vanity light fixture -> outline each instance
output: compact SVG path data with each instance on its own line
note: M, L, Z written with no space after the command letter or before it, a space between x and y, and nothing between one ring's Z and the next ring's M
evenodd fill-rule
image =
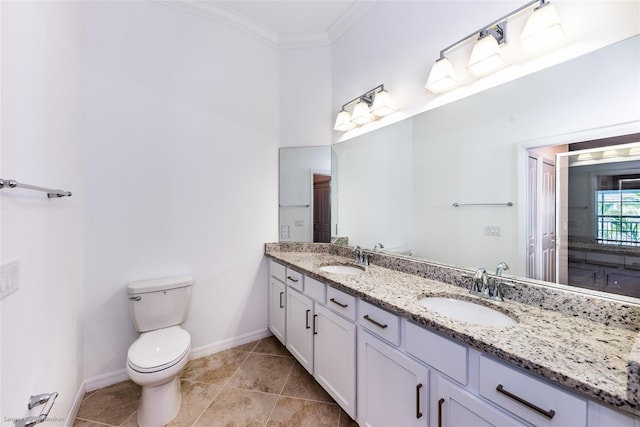
M397 109L389 93L384 89L384 85L381 84L348 102L343 105L336 118L334 130L343 131L347 131L359 126L369 123L397 111ZM346 108L352 104L355 104L351 113Z
M451 90L459 84L456 75L455 69L445 53L472 39L477 39L470 56L467 66L470 74L475 77L481 77L502 67L505 63L500 46L507 42L506 28L507 20L534 5L538 5L528 19L521 36L521 43L524 50L529 53L545 48L564 39L564 33L561 27L560 20L554 7L546 0L533 0L484 27L457 41L440 51L439 59L432 66L425 88L436 94Z

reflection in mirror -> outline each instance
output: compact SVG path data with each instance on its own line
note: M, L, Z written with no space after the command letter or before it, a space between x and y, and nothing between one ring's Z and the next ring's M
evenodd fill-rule
M481 266L492 272L501 261L511 266L505 275L539 277L528 271L527 196L527 159L531 149L554 145L566 145L577 142L640 132L640 81L640 36L629 39L556 66L423 113L386 127L333 145L334 190L337 207L333 221L339 235L348 237L351 245L357 244L370 250L377 242L388 248L432 261L474 269ZM556 153L538 149L540 157L554 159ZM612 63L617 64L613 75ZM549 268L555 272L559 266Z
M293 147L281 148L279 152L279 229L280 241L305 242L329 242L331 237L330 222L331 155L330 146L321 146L317 147Z

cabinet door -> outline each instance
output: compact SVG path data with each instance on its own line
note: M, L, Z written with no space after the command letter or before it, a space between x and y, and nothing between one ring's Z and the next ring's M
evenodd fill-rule
M524 425L489 404L484 402L477 397L469 393L440 377L435 377L434 382L432 404L432 424L441 427L488 427L492 426L507 427L519 427Z
M314 304L311 299L294 290L290 287L287 287L286 296L286 347L289 351L309 373L313 374L313 328Z
M286 299L285 290L285 285L273 277L270 277L269 290L269 327L274 336L284 344L285 344L285 317L286 313L285 304Z
M356 328L355 324L332 312L323 306L316 305L314 367L315 377L317 381L334 399L350 417L355 418L356 358Z
M358 422L361 427L389 427L428 426L428 369L419 364L365 331L358 329Z

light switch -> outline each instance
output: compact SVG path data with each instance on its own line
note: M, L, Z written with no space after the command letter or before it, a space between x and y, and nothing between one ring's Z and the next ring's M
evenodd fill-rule
M282 225L280 229L280 237L282 240L286 240L290 238L290 230L288 225Z
M484 229L484 234L488 236L500 236L501 234L501 230L500 226L485 226Z
M19 261L15 259L5 263L3 263L0 268L0 300L6 297L19 289Z

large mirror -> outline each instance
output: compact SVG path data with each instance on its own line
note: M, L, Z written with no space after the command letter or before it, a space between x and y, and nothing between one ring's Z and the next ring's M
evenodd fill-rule
M530 210L536 199L554 200L562 195L541 195L528 189L539 179L530 177L530 158L535 158L539 166L537 174L545 179L545 162L554 164L557 151L567 151L572 143L640 132L640 37L637 36L570 61L420 114L388 126L333 145L334 209L332 231L349 238L349 243L371 249L380 242L390 252L409 255L451 265L473 268L482 266L491 272L502 260L511 267L505 274L558 281L559 277L541 276L551 252L537 251L533 260L529 248L532 230L542 223L543 212ZM567 245L562 233L554 231L553 246ZM640 248L627 244L627 250L640 256ZM556 225L554 207L551 211L552 224ZM553 264L553 276L557 276L558 266Z

